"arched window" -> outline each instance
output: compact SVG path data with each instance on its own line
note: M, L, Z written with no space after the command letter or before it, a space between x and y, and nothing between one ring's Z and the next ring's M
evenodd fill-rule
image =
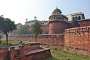
M82 17L78 16L78 20L81 20L81 18Z
M75 20L77 20L77 17L75 17Z
M75 20L74 16L73 18L72 16L72 20Z
M83 13L82 15L82 19L85 19L85 17Z

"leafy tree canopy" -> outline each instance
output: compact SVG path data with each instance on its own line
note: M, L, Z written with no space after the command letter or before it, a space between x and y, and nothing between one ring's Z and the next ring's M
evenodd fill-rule
M17 34L31 34L31 32L29 30L29 26L25 25L23 25L18 29L17 30Z
M4 33L7 33L14 30L15 28L16 30L16 26L13 21L12 21L8 18L6 18L0 17L0 31Z
M42 33L40 32L42 32L40 23L36 20L35 21L35 22L32 26L32 33L35 37L39 36L37 35Z
M8 44L8 33L14 30L15 28L16 30L16 26L13 21L10 20L12 19L2 17L1 15L0 17L0 32L3 32L6 36L7 46Z

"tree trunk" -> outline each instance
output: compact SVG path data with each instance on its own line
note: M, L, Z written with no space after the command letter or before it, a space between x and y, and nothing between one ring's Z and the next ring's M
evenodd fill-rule
M37 42L37 37L35 37L35 42Z
M2 37L0 34L0 45L2 43L1 39Z
M0 46L2 42L0 38Z
M38 35L34 35L36 36L33 38L35 38L35 42L39 42L37 40Z
M6 33L6 43L8 46L8 33Z

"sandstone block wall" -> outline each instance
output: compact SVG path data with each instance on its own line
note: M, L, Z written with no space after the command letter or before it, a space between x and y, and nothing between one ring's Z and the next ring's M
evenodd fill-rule
M0 47L0 60L47 60L52 57L51 54L50 49L48 48L44 48L40 47L39 43L29 43L31 44L27 43L29 44L20 45L8 46L4 46ZM38 46L37 47L37 45L38 45Z
M86 51L90 53L90 26L85 26L87 27L80 27L67 29L65 31L64 41L66 41L64 43L65 47L71 48L77 50L81 50Z
M50 49L46 48L37 48L32 50L32 46L30 45L25 45L23 46L13 47L10 49L11 59L12 60L48 60L51 56L51 54ZM34 48L34 47L33 46L33 48Z
M8 48L1 48L0 46L0 60L4 60L8 58L7 57L9 57L8 53ZM8 55L8 56L7 56L7 55Z
M50 21L49 23L49 27L48 28L49 32L47 33L52 34L59 34L64 32L64 31L67 27L67 23L63 21Z
M26 60L47 60L52 57L51 56L50 50L41 50L43 51L38 52L40 51L26 55Z
M35 38L33 36L29 35L16 36L11 36L10 35L9 40L21 40L33 42L38 42L42 44L44 44L56 46L63 46L64 42L64 38L63 40L64 36L63 34L53 34L51 35L47 34L42 34L44 35L39 35L35 41Z
M90 19L84 19L86 20L82 20L79 22L80 26L81 27L90 26Z

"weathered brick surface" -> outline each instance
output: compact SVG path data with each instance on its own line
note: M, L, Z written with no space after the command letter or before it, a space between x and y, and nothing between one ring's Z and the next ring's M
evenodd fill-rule
M27 43L22 45L20 44L21 45L7 46L3 46L1 47L0 45L0 60L47 60L52 57L51 54L50 49L48 48L44 48L40 46L40 43L32 42L34 43Z
M48 35L39 35L36 41L35 38L29 35L28 36L22 35L24 36L17 36L9 37L10 40L21 40L34 42L38 42L42 44L44 44L56 46L63 46L64 42L64 38L63 40L64 36L63 34L56 34L50 35L46 34Z
M84 19L86 20L82 20L79 22L80 26L81 27L90 26L90 19Z
M5 60L5 59L7 55L8 49L6 48L0 48L0 60Z
M88 51L90 54L90 26L86 26L88 27L80 27L67 29L65 31L65 36L64 37L65 41L64 39L65 43L64 41L65 44L63 44L67 47L72 48L78 50Z
M50 34L59 34L64 32L64 31L67 27L67 23L64 21L49 21L49 25L48 23L49 27L48 25L49 33Z
M27 60L31 60L29 59L34 60L38 60L36 59L41 60L49 60L47 59L51 57L51 55L50 50L42 50L42 51L34 53L33 53L26 55L27 59Z
M18 47L20 48L15 47L15 48L12 47L10 51L11 56L11 60L20 60L18 59L23 60L45 60L50 58L51 56L50 49L46 48L39 48L33 47L33 48L37 48L32 50L32 47L31 45L25 45L23 46Z

